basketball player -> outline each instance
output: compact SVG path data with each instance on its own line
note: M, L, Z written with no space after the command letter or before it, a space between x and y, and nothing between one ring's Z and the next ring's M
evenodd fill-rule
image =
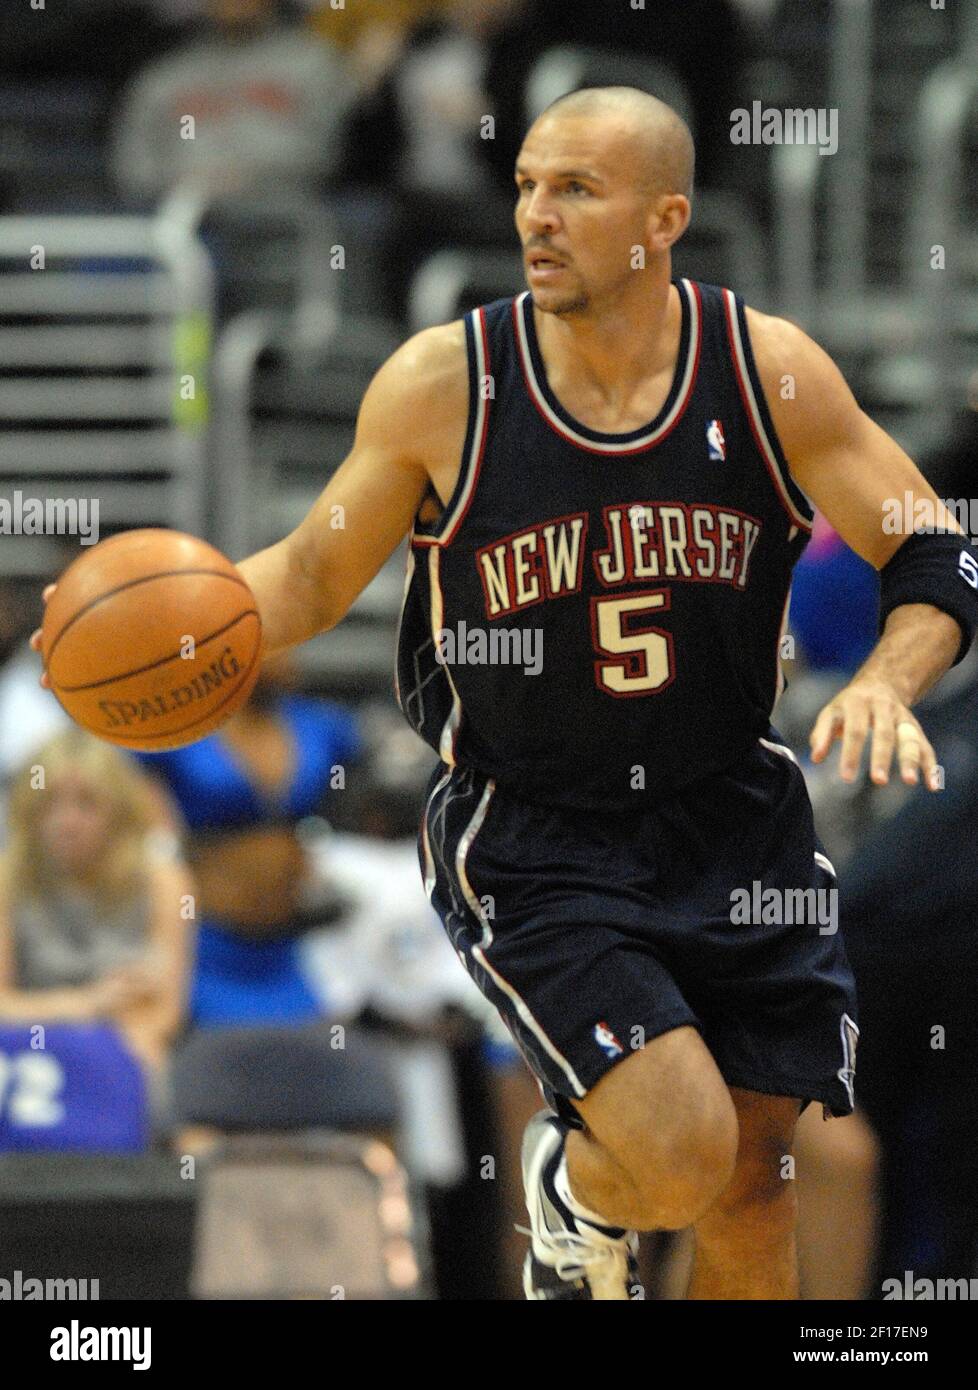
M518 159L516 217L530 290L410 338L381 369L364 397L353 451L297 530L239 566L257 598L269 653L335 626L407 532L411 543L398 653L398 699L410 723L438 752L419 839L425 886L466 969L503 1015L549 1103L524 1137L524 1173L533 1235L523 1278L528 1298L624 1299L633 1296L634 1231L694 1227L697 1253L690 1298L797 1298L791 1144L799 1109L813 1100L837 1116L852 1110L856 1036L854 989L841 938L825 919L731 910L739 895L827 901L835 876L818 843L801 770L770 724L791 570L810 533L815 505L881 576L883 636L864 666L817 718L810 741L815 762L841 740L840 776L853 780L868 739L872 780L886 784L895 755L904 782L939 786L939 767L911 707L968 648L978 617L978 559L903 450L862 413L830 358L794 325L755 312L727 289L672 278L670 250L689 224L694 155L689 130L668 106L627 87L579 91L549 107L528 132ZM886 534L882 504L910 493L932 501L950 534Z

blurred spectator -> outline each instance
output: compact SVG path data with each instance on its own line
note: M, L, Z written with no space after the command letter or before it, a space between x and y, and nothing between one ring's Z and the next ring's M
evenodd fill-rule
M357 835L331 834L319 839L311 849L319 874L340 892L346 906L337 926L304 939L302 950L312 980L323 996L323 1003L344 1018L362 1014L396 1034L400 1043L393 1059L406 1106L408 1127L402 1152L411 1169L435 1185L449 1185L462 1179L464 1161L446 1047L466 1026L473 1035L482 1031L485 1014L481 995L457 959L422 889L414 840L380 841Z
M526 81L537 59L548 49L562 45L591 46L654 59L674 70L688 91L693 109L693 131L697 149L697 183L712 186L731 182L730 110L742 103L739 85L747 52L744 25L730 0L685 0L682 5L649 3L641 10L626 4L596 4L591 0L564 0L557 6L550 0L526 0L493 44L486 79L497 117L497 140L487 143L487 156L494 161L499 177L511 183L513 166L528 122L523 100ZM470 0L470 7L477 7L479 0Z
M360 746L355 718L340 706L288 692L288 660L267 661L248 705L232 717L219 732L179 750L135 755L162 783L177 805L186 828L188 857L197 879L197 954L191 998L192 1021L204 1025L310 1022L325 1012L304 971L297 947L299 936L335 911L335 904L316 899L317 889L298 827L302 819L321 812L332 791L342 786Z
M878 619L878 581L875 571L847 548L821 516L816 516L814 535L796 567L792 587L789 634L797 641L783 664L789 683L776 708L775 721L787 744L804 760L806 779L821 837L837 871L859 850L873 826L896 815L910 794L897 778L885 787L876 787L865 777L848 784L838 778L834 756L817 767L808 762L808 736L817 714L861 664L874 642ZM967 501L973 489L974 458L978 442L978 411L962 411L947 439L919 460L920 469L942 499ZM922 707L936 709L972 667L969 660L948 674ZM948 728L947 736L956 748L964 733Z
M846 945L858 986L860 1034L856 1097L879 1137L883 1161L883 1235L877 1282L912 1269L916 1275L934 1278L973 1277L978 1253L978 1029L974 1004L978 975L978 949L975 938L978 859L974 852L978 802L978 654L973 650L916 709L944 770L945 788L938 794L906 789L897 813L870 828L839 876Z
M816 513L813 535L794 571L791 591L790 630L800 643L806 664L816 671L854 672L862 664L875 644L878 632L878 580L875 570L848 547L820 513Z
M394 94L403 130L403 145L399 161L399 180L410 191L454 194L458 198L486 187L488 170L479 146L490 142L480 128L482 117L493 114L493 102L486 85L492 43L521 5L521 0L448 0L443 17L417 27L393 75Z
M729 114L746 50L742 26L729 0L695 0L682 7L652 6L642 11L567 0L559 6L539 0L446 0L443 8L414 27L385 78L359 103L351 122L351 137L341 177L349 182L398 193L395 220L380 270L387 278L390 313L403 316L407 281L423 257L446 245L513 246L513 166L530 122L523 96L535 62L550 48L575 44L653 58L674 69L689 91L693 109L699 174L706 183L729 181Z
M73 726L46 742L15 778L10 799L9 843L0 863L0 1018L7 1022L112 1022L155 1079L182 1020L187 954L185 910L192 885L183 866L154 849L151 833L154 812L145 780L121 752Z
M41 660L28 646L27 639L35 624L37 600L36 583L30 580L29 588L11 579L0 579L0 789L36 747L68 723L68 718L51 692L40 687Z
M540 1106L540 1093L504 1025L460 964L421 884L415 834L403 838L402 796L373 782L364 799L376 827L386 820L386 839L330 832L311 846L319 874L338 888L347 907L336 925L306 937L302 949L312 978L341 1017L353 1017L391 1040L390 1064L403 1109L398 1149L412 1176L426 1187L440 1297L517 1298L525 1243L514 1227L525 1217L519 1158L524 1123ZM410 819L417 821L416 801Z
M978 1039L971 1002L978 973L973 913L977 862L971 851L978 780L978 743L975 739L978 654L973 650L916 708L944 770L945 789L936 795L895 782L875 789L866 777L847 787L837 779L834 760L806 772L821 835L839 874L841 922L857 985L860 1029L855 1115L823 1125L812 1113L799 1126L797 1154L801 1214L799 1237L804 1297L880 1296L880 1281L912 1268L919 1277L971 1277L978 1248L978 1205L975 1201L974 1137L978 1131ZM816 667L793 680L775 718L798 754L807 754L807 734L816 713L861 663L877 612L874 587L818 527L793 586L792 627ZM963 415L952 438L920 465L942 497L966 497L971 490L977 417Z
M208 20L196 37L143 71L128 90L118 119L114 157L115 176L120 189L135 198L157 198L181 184L210 196L245 192L255 188L309 185L330 177L338 158L345 117L358 89L345 61L330 43L283 19L281 0L208 0Z
M327 0L320 0L314 11L311 23L313 29L344 51L357 78L365 89L375 86L394 63L410 31L423 21L442 12L451 0L358 0L353 4L336 7Z
M456 113L462 110L455 92L446 91L447 80L463 82L463 91L472 92L478 82L486 96L479 113L495 117L493 138L480 138L478 119L468 126L468 148L477 161L493 169L501 192L510 193L514 162L530 121L524 101L527 80L537 60L549 49L567 45L587 46L652 59L673 69L689 91L693 109L699 181L709 185L729 181L730 110L737 105L738 85L748 47L743 25L730 0L689 0L684 6L650 5L645 10L593 4L590 0L566 0L558 7L545 0L446 0L441 13L414 27L404 52L378 92L372 109L361 112L361 119L387 135L374 143L357 140L358 175L380 181L401 163L402 142L411 140L405 124L435 110L452 102Z
M492 48L522 0L447 0L440 11L412 28L387 75L354 112L343 180L380 191L381 200L394 199L377 214L390 220L385 242L378 257L376 272L383 280L385 307L394 318L403 318L410 278L425 256L446 245L490 246L513 243L511 173L504 183L497 177L487 151L499 132L483 125L483 117L494 117L494 102L486 86Z

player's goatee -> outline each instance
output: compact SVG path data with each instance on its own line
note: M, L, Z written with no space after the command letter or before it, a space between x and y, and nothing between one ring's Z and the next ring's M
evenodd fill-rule
M590 308L590 299L586 296L582 296L576 299L567 301L554 307L548 307L540 304L534 299L535 307L539 308L541 312L554 314L556 316L566 316L574 313L585 312Z

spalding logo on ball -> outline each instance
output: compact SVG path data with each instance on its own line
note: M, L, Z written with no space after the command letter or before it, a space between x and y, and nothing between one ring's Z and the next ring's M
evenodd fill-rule
M154 528L125 532L100 543L72 563L58 581L45 611L41 647L51 689L67 713L80 725L112 743L150 751L182 747L209 734L245 703L260 673L261 623L252 592L233 564L208 543L182 532Z

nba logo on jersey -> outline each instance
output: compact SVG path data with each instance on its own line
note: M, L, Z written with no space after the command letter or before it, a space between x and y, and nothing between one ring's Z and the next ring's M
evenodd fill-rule
M614 1057L623 1053L624 1049L606 1023L600 1022L594 1026L594 1039L603 1049L608 1057Z
M709 459L717 461L724 461L726 454L725 440L722 423L719 419L712 419L707 423L706 434L709 452Z

